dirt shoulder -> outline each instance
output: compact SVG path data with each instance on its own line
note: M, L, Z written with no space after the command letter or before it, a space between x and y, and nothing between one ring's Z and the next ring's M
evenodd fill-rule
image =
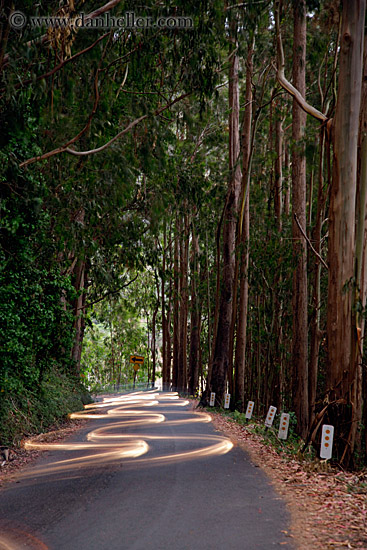
M7 482L11 482L23 468L31 464L40 456L41 452L36 450L28 450L23 447L28 439L29 440L43 442L59 442L70 436L83 426L85 426L86 420L66 420L63 424L56 428L42 434L24 437L19 448L14 449L10 449L9 456L9 460L4 465L0 467L0 490Z
M236 444L243 448L250 456L254 463L263 469L280 495L285 499L291 516L290 535L300 550L354 549L367 550L367 470L358 474L344 472L337 470L322 472L311 470L318 464L303 463L295 459L280 455L272 448L264 444L261 437L247 431L245 427L227 419L218 413L210 412L215 428L224 433Z

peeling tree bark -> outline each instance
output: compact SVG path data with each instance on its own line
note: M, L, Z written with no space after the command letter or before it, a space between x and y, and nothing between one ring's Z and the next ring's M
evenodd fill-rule
M353 454L355 433L355 413L356 367L357 333L356 319L353 309L355 297L355 286L353 282L355 274L355 223L357 160L357 151L362 75L363 44L365 13L365 0L345 0L343 3L338 94L338 98L333 126L333 176L330 196L329 217L329 247L328 251L329 273L327 330L328 347L327 370L327 385L330 400L343 400L334 414L337 424L336 436L337 452L344 450L339 458L344 464L348 464Z
M317 385L318 366L320 345L322 337L320 326L321 290L321 261L317 256L315 262L313 269L313 278L312 301L313 309L310 326L311 330L309 374L309 404L310 426L312 423L316 413L315 408ZM322 224L325 208L325 195L323 190L324 182L323 171L324 173L324 147L325 129L322 128L320 134L320 153L318 177L318 198L317 205L316 222L313 230L312 237L316 253L321 257L321 238Z
M359 134L358 145L357 188L356 215L357 213L356 234L356 274L357 290L359 293L360 311L358 311L356 318L357 331L356 376L356 414L357 424L361 423L364 427L364 434L366 444L367 442L367 370L363 363L363 350L365 338L365 317L361 312L365 311L367 294L367 252L366 248L367 240L367 34L364 38L364 40L362 85ZM361 449L361 433L357 431L356 438L356 447L359 452ZM365 456L367 456L367 448L365 445Z
M359 148L360 154L360 161L358 167L358 172L360 180L360 187L364 186L367 187L367 35L364 36L364 53L363 68L362 89L359 138L360 144ZM365 451L365 458L367 458L367 368L362 366L362 358L364 345L366 338L366 328L365 317L361 316L359 320L360 326L359 325L361 338L359 344L359 353L358 357L362 388L362 401L361 405L363 414L362 423L364 425ZM367 297L367 204L365 203L364 217L363 252L361 264L360 285L360 296L362 311L366 307Z
M306 164L304 143L306 115L294 97L293 104L292 136L294 144L292 155L292 210L294 215L292 216L293 254L295 268L293 276L293 334L292 347L293 373L293 401L298 422L298 432L304 439L307 435L309 424L308 375L308 348L307 287L307 246L294 217L296 215L302 228L306 229ZM293 81L300 94L305 98L306 86L305 78L306 58L306 5L305 0L301 0L294 4L293 68Z

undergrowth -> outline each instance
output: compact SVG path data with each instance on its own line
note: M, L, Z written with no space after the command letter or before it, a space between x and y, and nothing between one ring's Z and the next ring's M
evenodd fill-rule
M76 379L60 372L50 372L44 379L36 391L24 390L16 396L3 392L0 398L0 445L13 446L18 446L23 437L40 433L51 427L63 422L69 413L83 409L83 405L92 402L90 395L83 385Z
M207 410L218 413L229 420L245 427L248 432L255 434L261 437L264 444L272 447L277 453L290 459L296 457L300 460L311 461L315 461L315 450L310 444L303 454L302 450L305 442L297 435L295 430L297 421L295 415L290 412L290 420L287 440L282 440L278 438L280 415L275 418L274 425L269 428L265 426L264 420L253 416L250 420L246 419L245 414L238 411L232 411L211 407Z

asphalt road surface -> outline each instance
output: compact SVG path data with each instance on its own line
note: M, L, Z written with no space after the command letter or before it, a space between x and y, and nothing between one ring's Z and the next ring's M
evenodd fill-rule
M261 470L253 465L246 454L213 428L208 415L191 410L190 404L175 394L150 391L107 397L82 413L90 419L82 429L62 443L41 444L45 451L37 461L0 491L0 550L220 550L270 550L274 548L294 548L287 533L289 518L283 501L274 491Z

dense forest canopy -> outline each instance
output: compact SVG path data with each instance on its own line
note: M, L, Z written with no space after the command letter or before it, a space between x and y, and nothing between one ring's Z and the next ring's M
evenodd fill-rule
M27 429L34 429L56 413L49 404L57 401L60 414L87 398L86 389L131 383L135 374L129 359L131 353L146 356L137 379L152 385L160 377L163 387L201 396L203 404L214 391L219 406L229 391L233 408L242 412L250 398L261 415L272 405L296 415L298 435L318 446L322 422L336 426L335 458L348 467L366 459L367 375L364 359L366 285L366 76L365 1L329 0L252 0L233 4L220 0L151 2L113 1L17 2L1 2L0 58L1 190L0 304L1 326L0 367L2 439L11 439L14 423L39 407Z

